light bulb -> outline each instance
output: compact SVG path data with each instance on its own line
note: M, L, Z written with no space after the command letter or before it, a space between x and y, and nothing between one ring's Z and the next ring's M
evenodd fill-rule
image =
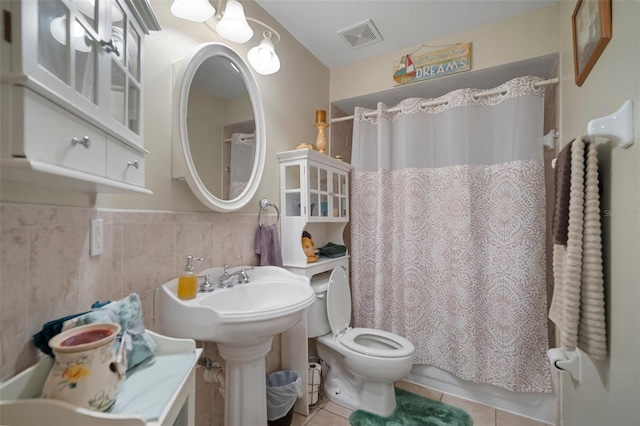
M215 8L210 4L208 0L174 0L171 6L171 11L174 16L184 19L196 22L203 22L211 18L215 13Z
M273 43L268 36L263 39L259 45L251 49L248 53L248 59L253 68L260 74L267 75L277 72L280 68L280 61L275 51Z
M242 4L235 0L228 0L223 17L216 27L216 32L221 36L231 41L238 43L244 43L251 39L253 35L253 31L246 21Z
M272 57L272 53L267 49L263 48L259 48L258 51L258 60L263 63L266 63L270 61Z

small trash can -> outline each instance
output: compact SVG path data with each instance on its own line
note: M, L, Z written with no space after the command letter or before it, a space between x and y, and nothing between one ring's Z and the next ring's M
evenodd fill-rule
M298 372L291 370L282 370L267 375L266 383L267 403L267 418L269 426L290 426L293 414L293 407L298 397L303 396L302 381Z

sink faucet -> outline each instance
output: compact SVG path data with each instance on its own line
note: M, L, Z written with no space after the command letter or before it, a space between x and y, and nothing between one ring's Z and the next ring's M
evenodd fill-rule
M229 274L228 270L228 264L224 264L224 270L223 274L219 277L218 281L221 287L226 288L234 286L233 280L237 277L237 284L245 283L249 283L250 278L246 272L254 268L243 268L239 271Z
M210 274L205 274L204 276L200 276L197 278L204 278L204 282L200 284L200 292L210 292L214 290L214 286L212 282L210 280Z

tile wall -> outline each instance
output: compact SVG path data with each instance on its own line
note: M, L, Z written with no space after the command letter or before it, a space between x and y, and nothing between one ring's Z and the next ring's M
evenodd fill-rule
M203 256L202 269L227 263L231 266L257 264L257 258L252 249L257 223L257 214L112 210L1 203L0 211L0 381L9 378L35 363L40 355L30 339L47 321L89 309L94 301L117 300L133 292L137 292L143 302L144 324L153 329L153 293L158 286L178 276L182 272L186 255ZM196 408L198 425L222 425L224 416L224 400L212 383L205 382L199 370L197 376ZM89 232L91 218L104 219L104 254L92 258L89 254ZM267 356L267 372L278 370L280 363L279 338L275 338L273 351ZM215 344L205 344L206 355L220 361Z

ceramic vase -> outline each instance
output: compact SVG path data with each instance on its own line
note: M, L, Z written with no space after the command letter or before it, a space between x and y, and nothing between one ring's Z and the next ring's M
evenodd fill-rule
M55 356L54 363L43 388L43 397L65 401L78 406L96 411L108 411L115 403L120 383L124 377L125 370L116 357L114 350L114 341L121 329L120 325L116 323L96 323L77 327L56 335L48 342Z

